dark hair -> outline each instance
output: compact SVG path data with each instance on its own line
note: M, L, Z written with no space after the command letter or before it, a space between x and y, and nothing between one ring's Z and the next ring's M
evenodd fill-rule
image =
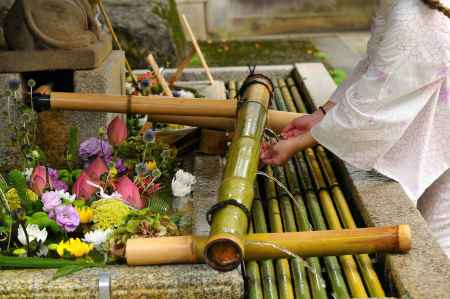
M446 7L438 0L422 0L422 2L432 9L433 9L437 10L441 12L449 18L450 18L450 9Z

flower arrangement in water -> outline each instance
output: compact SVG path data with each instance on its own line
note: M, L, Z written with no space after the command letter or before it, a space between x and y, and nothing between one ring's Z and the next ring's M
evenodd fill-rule
M67 151L67 169L54 169L46 166L44 154L35 145L24 147L27 151L24 156L24 170L17 169L0 176L0 267L50 267L61 268L57 275L63 275L86 268L116 261L122 256L126 242L130 238L171 236L181 234L177 224L178 215L169 213L171 194L184 195L190 192L195 179L192 175L183 173L183 180L174 177L177 166L177 151L169 145L156 141L154 130L149 129L141 134L129 134L129 129L126 124L120 117L115 117L105 129L100 129L98 136L84 140L77 148L76 132L70 132L71 140Z

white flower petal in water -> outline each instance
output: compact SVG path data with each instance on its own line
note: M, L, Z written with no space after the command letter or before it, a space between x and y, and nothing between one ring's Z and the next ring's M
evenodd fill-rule
M44 228L40 230L38 225L34 224L28 224L26 228L27 233L28 235L28 239L30 243L35 240L38 242L43 243L46 241L48 234L47 230ZM18 238L20 242L24 245L27 245L26 236L22 226L19 226L18 231Z
M195 176L189 173L182 170L178 170L173 178L171 186L172 186L172 191L174 196L181 197L188 195L192 190L192 185L196 183L196 181Z
M83 241L92 244L97 248L98 248L105 243L112 232L112 230L111 229L103 230L98 229L93 231L87 232L84 236Z

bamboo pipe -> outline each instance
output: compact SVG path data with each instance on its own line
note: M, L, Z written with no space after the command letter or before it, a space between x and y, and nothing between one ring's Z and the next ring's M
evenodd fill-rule
M330 278L331 285L335 295L339 299L346 299L350 297L342 273L337 257L333 256L329 256L324 258L325 265ZM324 230L328 230L320 207L311 182L308 182L308 186L311 189L304 189L306 193L307 205L310 214L312 218L313 224L315 229ZM284 100L276 102L278 109L283 110L287 110L288 108ZM301 177L309 179L309 175L307 169L302 169ZM297 156L301 157L301 152Z
M289 89L291 91L292 97L295 103L297 109L294 111L297 111L301 113L307 113L307 110L305 105L302 100L300 93L297 87L293 78L289 77L286 82Z
M152 121L159 122L164 122L183 125L194 126L203 128L223 130L234 130L235 126L235 119L228 117L219 117L197 116L171 115L161 114L155 114L148 116ZM293 120L303 115L298 113L287 112L272 110L268 110L267 127L278 133Z
M251 82L243 92L243 98L247 100L239 106L233 139L230 147L222 183L219 189L218 203L232 201L239 204L249 211L251 208L254 194L253 190L259 159L259 155L263 132L267 119L267 109L272 90L269 79L261 75L253 75L246 79ZM245 255L243 241L247 232L249 221L244 209L235 205L226 205L219 208L212 217L210 235L205 250L205 260L213 269L224 271L232 270L238 266ZM231 99L224 102L232 102Z
M276 188L274 182L271 180L266 180L264 185L265 187L265 191L268 201L268 212L271 232L282 233L283 231L283 225L282 220L280 214L280 210L277 198ZM276 265L277 278L280 296L282 298L295 298L294 289L292 285L291 271L292 267L287 259L278 259L275 261ZM273 176L272 168L267 166L266 174L271 177ZM279 247L285 249L285 247ZM299 267L296 267L297 271ZM298 272L299 276L300 271Z
M317 161L313 150L309 148L305 150L307 162L310 167L312 175L319 197L328 225L332 229L342 229L342 227L333 204L329 193L321 172L320 167ZM361 277L358 271L357 265L353 256L349 255L339 256L341 264L353 297L362 298L366 298L368 297ZM296 108L288 89L283 80L279 80L279 84L284 96L284 100L289 111L294 112Z
M234 80L230 80L228 84L228 89L229 93L228 98L233 99L235 99L237 96L237 82Z
M275 271L273 261L269 259L264 259L259 262L261 270L264 296L265 299L278 299L278 294L276 282ZM254 225L256 233L267 233L268 231L263 206L260 200L258 189L259 188L255 188L255 199L253 203L252 210L252 218Z
M332 191L332 197L344 227L353 229L357 227L345 197L341 189L325 150L321 145L316 148L316 153L323 170L327 182ZM357 262L362 274L370 296L382 298L386 296L378 276L373 267L372 261L367 254L361 254L356 256Z
M214 84L214 80L204 57L200 47L199 46L196 38L186 17L183 13L182 15L182 20L189 36L190 36L193 45L200 60L208 79L211 85Z
M259 262L252 260L254 261L248 261L246 264L245 269L246 275L245 279L247 280L248 292L248 299L264 299L263 291L262 289L260 269L258 263ZM251 223L249 231L249 234L252 234L254 230L253 231L253 226Z
M285 81L283 79L279 79L278 82L279 87L282 95L284 99L284 103L285 103L287 109L280 109L286 111L295 112L298 110L297 109L294 103L289 90L287 86Z
M172 91L170 89L165 79L162 74L160 69L153 55L149 54L147 57L147 63L149 64L153 71L157 79L163 90L165 96L168 96L173 97Z
M272 244L288 250L297 255L304 257L317 256L330 256L357 253L373 253L377 252L406 253L411 249L411 240L410 229L408 225L400 225L391 227L382 227L336 230L328 230L304 232L264 233L249 234L243 240L245 247L245 260L263 260L289 257L287 254L271 246L264 246L260 243ZM129 265L189 264L194 263L200 263L204 261L203 252L209 236L179 236L177 237L147 238L128 239L125 256Z
M299 231L311 231L312 227L308 219L308 215L304 201L300 193L301 192L297 178L294 161L290 159L285 167L285 171L288 185L295 199L293 207L295 217ZM308 274L312 296L315 299L327 299L326 284L324 279L321 274L322 270L319 259L316 257L305 258L310 267Z
M169 78L168 84L171 86L173 86L178 80L182 74L184 70L190 63L195 54L195 50L194 48L190 48L188 53L178 65L176 69L176 71L170 79Z

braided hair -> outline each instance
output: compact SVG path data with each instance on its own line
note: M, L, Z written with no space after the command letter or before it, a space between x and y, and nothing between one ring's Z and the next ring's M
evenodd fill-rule
M422 0L422 2L432 9L435 9L441 12L449 18L450 18L450 9L446 7L438 0Z

